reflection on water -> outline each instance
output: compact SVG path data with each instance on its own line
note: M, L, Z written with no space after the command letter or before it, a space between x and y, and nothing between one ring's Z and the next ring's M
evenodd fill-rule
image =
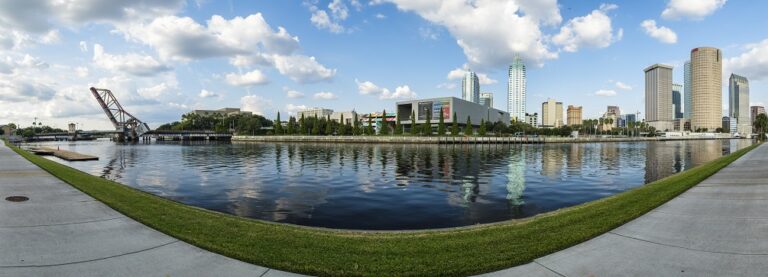
M636 143L451 146L421 145L305 144L252 143L179 145L172 143L121 145L105 141L87 142L50 142L62 148L99 156L99 161L70 163L53 159L93 174L184 203L247 217L312 226L358 229L413 229L461 226L525 217L609 196L696 166L751 144L748 140L708 140Z

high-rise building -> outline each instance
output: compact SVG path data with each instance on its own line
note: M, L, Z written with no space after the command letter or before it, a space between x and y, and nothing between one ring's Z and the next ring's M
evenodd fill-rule
M684 69L684 82L683 87L684 85L683 94L684 102L683 106L684 108L683 117L690 120L692 112L692 93L691 70L691 64L689 60L685 62Z
M582 123L582 106L577 106L569 105L567 109L567 124L568 126L581 125Z
M724 130L730 130L731 128L731 118L728 116L723 116L721 119L721 127L719 127L723 129Z
M672 87L672 96L673 114L673 118L676 119L683 118L684 114L682 106L682 100L683 85L677 84L673 84Z
M537 127L538 127L538 113L534 113L532 114L526 113L525 116L525 122L532 126Z
M563 106L562 102L557 102L553 99L549 98L547 102L542 102L542 119L541 126L544 128L560 128L563 124Z
M622 115L621 114L620 108L617 106L607 106L606 114L612 114L618 116Z
M672 97L672 75L673 69L671 66L660 64L655 64L645 69L645 121L651 126L660 131L673 130Z
M638 120L636 120L636 115L634 114L627 114L624 116L627 124L630 123L634 123Z
M479 104L482 105L489 107L493 107L493 94L488 92L480 93Z
M525 65L519 56L520 55L516 55L512 63L509 67L508 76L508 112L513 120L519 120L523 119L526 113L526 69Z
M691 60L692 102L691 127L694 131L699 130L705 130L712 131L721 126L722 108L722 53L718 48L705 47L691 49Z
M751 117L750 124L753 124L757 115L762 114L766 114L765 108L762 106L751 106L750 109Z
M731 124L736 127L731 129L731 133L737 133L744 135L751 134L752 129L751 112L747 108L749 105L749 83L747 78L732 73L729 79L729 114L731 118Z
M462 81L462 99L471 102L475 103L479 103L480 99L480 86L478 77L475 72L467 71L463 80Z

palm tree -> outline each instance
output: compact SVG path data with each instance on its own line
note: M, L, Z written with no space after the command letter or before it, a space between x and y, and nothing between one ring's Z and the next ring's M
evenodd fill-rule
M768 116L765 115L767 114L759 114L755 119L754 126L757 130L758 138L759 141L763 141L765 138L765 131L768 130Z

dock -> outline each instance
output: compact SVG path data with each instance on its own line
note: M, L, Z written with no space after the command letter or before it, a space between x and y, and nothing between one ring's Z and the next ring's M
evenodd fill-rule
M61 159L69 161L87 161L98 160L99 158L95 156L87 155L71 151L50 148L47 147L35 148L28 150L37 155L52 155Z

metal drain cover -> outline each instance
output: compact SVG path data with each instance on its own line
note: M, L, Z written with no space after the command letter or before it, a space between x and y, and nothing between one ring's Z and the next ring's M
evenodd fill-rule
M5 198L5 200L12 202L21 202L28 201L29 199L28 197L24 196L10 196Z

